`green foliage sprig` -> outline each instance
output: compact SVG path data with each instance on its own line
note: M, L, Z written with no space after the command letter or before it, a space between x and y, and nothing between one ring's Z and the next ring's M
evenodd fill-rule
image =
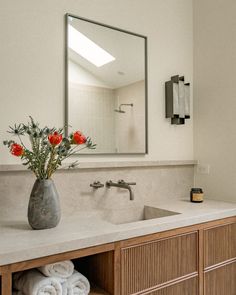
M6 140L2 143L8 147L12 155L21 157L22 164L32 171L38 179L49 179L52 175L62 164L64 160L84 149L95 149L97 144L93 144L91 138L87 137L87 138L79 131L72 133L67 137L63 136L63 128L47 128L49 127L40 128L38 123L30 116L30 121L26 124L21 123L9 127L9 133L17 137L19 141L19 143L13 140ZM27 147L22 139L25 135L29 137L30 143L30 148ZM78 161L73 162L75 163L70 164L68 168L73 168L78 165Z

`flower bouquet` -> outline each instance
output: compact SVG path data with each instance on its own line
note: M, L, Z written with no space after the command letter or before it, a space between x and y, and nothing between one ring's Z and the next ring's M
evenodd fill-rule
M89 137L85 137L79 130L72 133L67 137L63 135L63 129L51 128L46 127L40 128L38 123L30 116L30 121L26 124L16 124L7 131L17 137L18 141L12 140L5 140L4 143L9 149L11 154L21 158L23 164L34 173L37 179L36 180L31 193L28 209L28 219L29 223L33 229L42 229L55 227L59 223L61 214L58 195L56 188L51 178L53 173L60 167L61 167L64 160L84 149L95 149L96 145L92 143L91 139ZM78 166L78 161L69 164L68 168L72 168ZM24 135L29 137L29 144L26 144L23 140Z

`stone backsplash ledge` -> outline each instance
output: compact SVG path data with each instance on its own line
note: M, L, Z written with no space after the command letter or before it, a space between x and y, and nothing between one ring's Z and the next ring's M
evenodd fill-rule
M119 167L87 168L72 170L62 170L55 173L53 179L57 188L60 197L62 212L62 216L65 217L91 210L116 209L120 209L135 206L144 205L146 201L159 200L174 200L188 198L190 189L193 185L194 181L194 163L187 164L169 165L164 166L160 165L132 167ZM25 171L0 171L0 218L26 219L27 208L29 197L35 178L31 172ZM129 201L129 191L113 187L109 189L105 187L96 190L90 187L91 182L98 181L105 184L109 180L116 181L122 179L128 182L136 182L136 185L131 187L134 193L134 201Z

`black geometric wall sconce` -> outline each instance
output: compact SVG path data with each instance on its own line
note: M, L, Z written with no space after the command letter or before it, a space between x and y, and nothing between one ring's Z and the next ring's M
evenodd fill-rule
M189 119L190 117L190 83L185 83L184 78L184 76L174 75L176 76L172 76L170 81L165 82L165 92L166 114L166 118L171 118L171 124L180 125L186 124L185 123L185 119Z

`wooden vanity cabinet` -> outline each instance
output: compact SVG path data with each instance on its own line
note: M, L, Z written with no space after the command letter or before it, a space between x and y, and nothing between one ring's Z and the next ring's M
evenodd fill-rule
M208 222L187 227L128 240L121 243L121 272L120 284L121 288L120 295L143 294L160 295L236 295L236 217L232 217L224 219Z
M15 272L29 269L56 262L70 259L74 262L76 269L85 275L92 284L91 295L214 295L236 295L236 217L228 218L171 230L107 244L92 247L16 263L0 267L1 282L0 287L0 295L12 295L12 277Z

